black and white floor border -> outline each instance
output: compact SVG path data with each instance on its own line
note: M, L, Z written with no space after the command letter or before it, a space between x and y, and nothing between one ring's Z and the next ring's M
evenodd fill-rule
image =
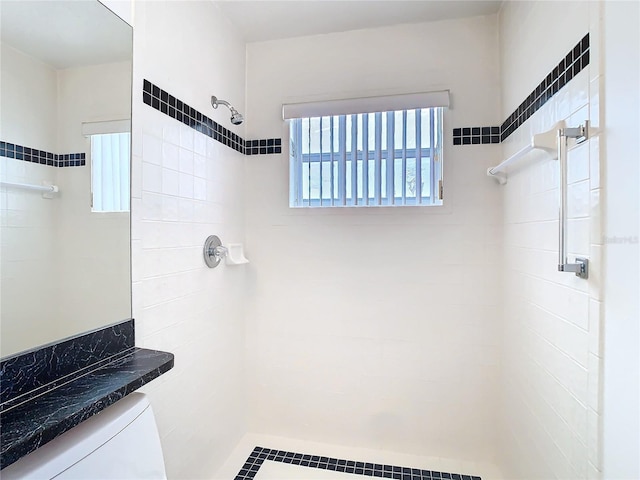
M271 461L300 466L372 477L387 478L399 480L438 480L442 479L453 480L481 480L481 477L463 474L434 471L392 465L355 461L315 455L298 453L256 446L234 480L253 480L265 461Z

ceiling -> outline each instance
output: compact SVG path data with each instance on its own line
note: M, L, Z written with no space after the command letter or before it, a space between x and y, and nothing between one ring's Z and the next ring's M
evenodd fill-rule
M131 42L132 36L131 27L98 2L78 1L12 1L2 0L0 4L1 20L1 41L57 69L102 64L131 59L132 46Z
M246 41L251 42L344 31L409 23L415 23L493 14L499 10L502 0L495 1L473 0L294 0L213 0L222 12L240 31Z

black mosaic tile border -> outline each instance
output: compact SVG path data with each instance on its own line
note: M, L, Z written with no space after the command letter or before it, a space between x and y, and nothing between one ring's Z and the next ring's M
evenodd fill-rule
M589 64L590 57L589 40L589 32L578 43L558 64L505 121L501 126L501 140L503 141L539 109L575 76Z
M274 138L270 139L248 140L245 141L245 155L272 154L278 154L282 153L282 140L279 138Z
M399 480L481 480L481 477L461 474L426 470L390 465L355 461L272 449L256 446L234 480L253 480L265 460L295 465L372 477L389 478Z
M475 127L453 128L453 145L485 144L500 143L500 133L501 131L500 126L494 126L490 127Z
M499 127L471 127L453 129L453 145L461 145L495 143L500 143L506 139L581 71L589 65L590 57L590 39L588 32L558 64L538 85L530 94L511 114ZM499 141L494 141L494 131L498 128ZM484 133L489 128L492 136L488 137Z
M12 158L23 161L44 165L56 167L68 167L85 166L86 162L86 153L57 154L21 145L0 141L0 157Z
M169 116L223 144L243 154L249 155L270 154L282 154L282 139L278 138L251 140L244 139L164 90L145 79L143 83L143 102L155 109Z
M59 342L0 359L0 412L13 407L17 404L54 388L59 384L68 381L72 376L85 373L86 369L102 362L111 360L118 354L135 347L135 327L133 318L123 322L106 327Z

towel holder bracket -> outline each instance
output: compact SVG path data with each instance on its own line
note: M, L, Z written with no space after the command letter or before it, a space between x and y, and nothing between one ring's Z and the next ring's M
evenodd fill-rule
M589 271L589 260L585 258L576 257L575 262L577 263L566 263L558 264L558 272L573 272L578 278L588 279Z

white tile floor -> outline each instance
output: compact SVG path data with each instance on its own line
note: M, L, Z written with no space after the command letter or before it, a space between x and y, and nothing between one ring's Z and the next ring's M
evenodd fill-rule
M254 479L259 480L292 479L300 480L301 479L320 479L353 480L356 478L353 474L338 472L332 472L315 468L305 467L270 461L266 461L261 467Z
M376 463L479 476L484 480L502 480L502 475L494 464L470 462L433 457L426 457L383 451L326 444L259 434L247 434L241 440L223 466L212 478L223 480L233 480L238 473L251 452L257 446L306 454L311 454L350 460ZM355 480L359 478L370 478L355 475L281 463L267 460L263 463L254 480L277 480L292 479L303 480L312 479Z

